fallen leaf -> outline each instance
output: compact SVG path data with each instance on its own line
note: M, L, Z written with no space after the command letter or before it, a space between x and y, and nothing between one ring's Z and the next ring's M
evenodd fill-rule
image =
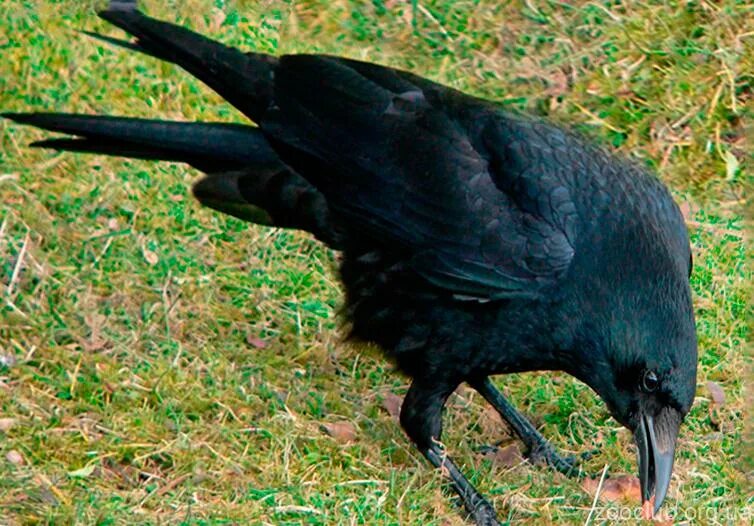
M251 334L246 334L246 342L250 345L258 349L266 348L267 342L258 337L256 337Z
M551 96L556 97L567 92L569 88L568 78L565 72L559 68L551 71L546 79L549 85L545 92L546 93Z
M523 457L519 448L515 443L502 448L495 448L494 450L486 452L484 457L491 459L494 463L503 467L510 468L517 466L523 461Z
M148 263L153 266L155 265L159 262L159 258L156 253L144 247L143 252L143 256L144 258L147 262Z
M600 490L599 499L605 501L618 502L622 501L639 503L641 500L641 488L639 478L633 475L620 475L605 479ZM582 483L582 487L591 494L595 494L599 486L599 479L586 478Z
M481 430L485 436L497 433L504 425L498 412L493 407L486 407L481 414L478 422Z
M719 428L720 424L721 424L720 411L725 405L725 394L723 388L718 384L709 380L707 383L707 387L710 394L711 402L709 406L709 410L710 420L715 428Z
M680 211L685 221L688 222L692 220L693 214L692 205L687 201L683 201L679 206Z
M654 517L654 511L655 494L650 499L642 504L642 518L646 520L652 520Z
M18 451L14 450L10 450L6 455L6 460L12 464L17 465L24 465L25 461L24 457Z
M5 432L9 431L16 423L16 419L14 418L0 418L0 431Z
M402 398L397 395L393 393L388 393L385 397L382 402L382 406L388 413L392 417L398 421L400 417L401 408L402 404Z
M345 443L352 442L356 437L356 428L351 422L345 421L338 421L340 422L328 423L324 423L321 425L321 429L330 436L340 443Z
M512 438L512 436L508 424L504 422L497 411L488 405L482 412L479 418L478 423L483 435L489 440L494 441L498 439Z
M209 27L212 32L217 32L222 26L226 19L226 15L221 9L216 9L213 14L211 18L211 22Z
M707 385L711 398L713 404L722 408L725 404L725 394L723 388L718 384L708 380Z

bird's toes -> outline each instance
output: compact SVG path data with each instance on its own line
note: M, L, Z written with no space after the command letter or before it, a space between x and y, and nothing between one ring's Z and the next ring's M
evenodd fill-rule
M493 455L499 451L500 451L500 442L495 444L485 444L475 447L474 451L483 455L489 455L487 454Z
M570 455L566 456L562 455L548 442L537 446L530 451L527 456L532 463L542 462L554 468L558 471L568 476L575 476L579 474L580 461L574 456Z
M562 473L568 476L574 476L578 475L580 468L580 462L576 457L572 456L567 456L565 457L558 455L557 458L552 461L551 464L556 469Z

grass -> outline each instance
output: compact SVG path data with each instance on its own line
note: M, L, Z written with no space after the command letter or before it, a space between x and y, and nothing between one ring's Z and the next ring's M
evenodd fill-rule
M466 524L440 478L412 448L382 403L386 396L405 393L406 381L373 349L342 345L336 314L342 293L335 276L335 257L305 234L252 226L198 207L188 192L197 174L186 167L32 150L25 145L45 134L3 121L0 132L0 524ZM693 524L743 524L753 515L752 466L744 442L752 438L751 355L746 343L751 321L751 247L745 241L744 191L751 182L754 153L754 8L746 2L580 2L487 0L248 2L193 0L173 3L145 2L148 13L185 24L235 46L278 53L312 51L341 54L410 69L463 90L569 124L655 167L687 212L696 265L693 278L701 357L697 400L682 430L668 509L699 514ZM182 71L145 57L114 50L75 33L80 28L109 31L85 1L6 0L0 7L0 109L108 113L167 118L241 120L235 111ZM444 442L509 524L577 524L586 521L593 499L578 482L528 463L508 468L474 453L479 445L511 438L477 396L464 389L450 400ZM613 473L635 473L635 456L629 433L612 420L588 387L562 374L525 374L498 379L503 389L561 448L574 452L603 448L584 468L597 475L607 463ZM356 428L356 440L342 443L322 432L322 424L350 421ZM724 388L726 404L711 413L710 380ZM592 523L604 523L617 505L598 503Z

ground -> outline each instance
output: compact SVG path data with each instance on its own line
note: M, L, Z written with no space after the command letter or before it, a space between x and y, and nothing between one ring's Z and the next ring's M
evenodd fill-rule
M375 349L345 345L337 314L342 295L335 272L336 256L305 234L248 225L199 207L188 190L199 173L185 167L34 150L26 146L45 134L2 121L0 133L0 524L467 524L441 477L411 446L386 407L407 390L406 380ZM144 2L146 11L251 51L335 53L405 68L515 109L547 115L652 166L671 188L687 217L695 261L693 279L700 351L697 400L682 429L667 509L697 524L749 524L754 503L750 449L752 392L743 389L752 364L746 345L752 277L743 195L753 167L754 4L734 1L650 2L499 1L489 0L246 2L192 0L172 3ZM96 42L77 32L81 28L121 35L96 18L90 1L5 0L0 7L0 109L122 114L155 118L242 121L242 117L197 81L176 68ZM637 509L636 502L596 503L581 481L501 455L492 460L478 451L486 443L516 444L478 396L462 389L450 400L444 442L499 511L502 522L513 524L599 524ZM573 453L602 448L584 467L590 474L637 472L632 440L586 386L563 374L535 372L495 380L558 446Z

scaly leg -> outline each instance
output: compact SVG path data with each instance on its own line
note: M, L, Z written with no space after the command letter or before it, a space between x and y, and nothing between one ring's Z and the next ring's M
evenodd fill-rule
M444 452L438 443L442 428L442 410L448 397L459 383L437 381L436 377L432 382L414 380L403 402L400 418L402 426L418 448L433 465L443 470L450 479L453 487L478 526L500 526L494 508L466 478L455 464Z
M572 456L564 456L558 453L555 447L514 407L509 402L497 389L488 377L481 380L473 381L469 384L490 403L513 430L527 448L527 457L534 462L542 460L559 471L569 476L578 475L578 460ZM587 452L582 458L588 458L592 454Z

